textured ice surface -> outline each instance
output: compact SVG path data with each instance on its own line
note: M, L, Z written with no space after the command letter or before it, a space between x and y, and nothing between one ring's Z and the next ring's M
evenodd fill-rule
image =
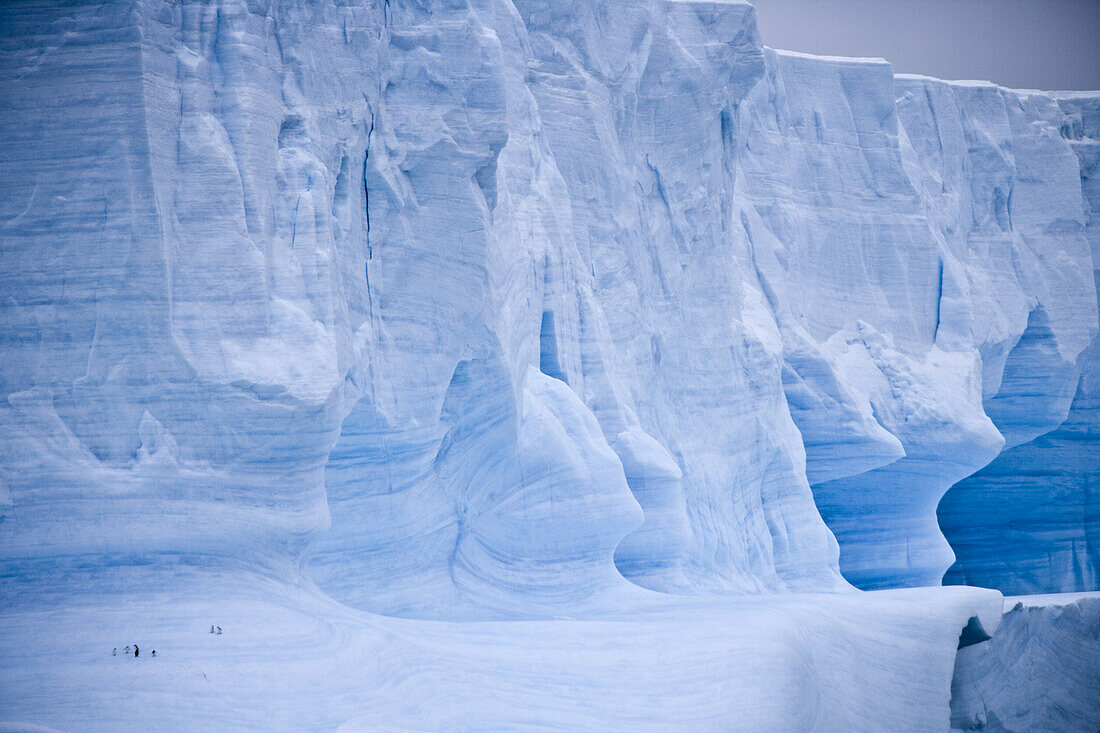
M1081 373L1066 419L1056 429L1003 452L993 463L954 487L945 497L939 508L940 522L956 553L957 561L944 580L993 587L1008 593L1053 593L1100 589L1100 348L1096 340L1078 357ZM1085 231L1092 250L1094 280L1100 282L1100 94L1078 93L1056 96L1064 116L1060 131L1079 158L1082 189L1091 216ZM1024 385L1040 380L1042 357L1054 347L1044 326L1030 324L1015 348L1013 379ZM1018 413L1023 416L1043 414L1031 409Z
M1050 97L973 83L953 84L917 77L892 77L886 63L769 52L768 72L742 107L740 174L745 178L734 199L746 199L741 216L758 278L783 339L783 387L806 448L808 474L819 509L841 544L840 566L848 579L862 587L937 583L953 557L935 522L935 507L948 487L994 459L1006 441L1012 446L1054 428L1065 418L1082 353L1096 332L1095 288L1080 263L1089 263L1077 161L1060 130L1064 115Z
M1098 321L1080 160L1089 161L1091 101L894 75L885 61L818 58L765 49L746 3L504 0L314 4L146 1L128 4L11 2L0 7L0 616L2 655L0 719L104 729L124 727L467 728L510 726L792 729L945 729L958 633L976 615L991 633L1001 617L997 592L955 588L860 594L851 589L937 584L954 559L935 513L944 491L1013 447L1025 448L1066 421ZM1089 468L1055 457L1069 505L1090 507ZM948 530L984 527L982 489L943 519ZM105 651L132 641L164 651L154 660L112 660ZM1056 513L1052 533L1089 537L1079 514ZM961 559L976 568L1007 555L988 542ZM211 622L232 630L221 643L202 634ZM1096 543L1071 550L1096 565Z
M989 642L961 649L958 654L953 686L951 725L955 729L988 731L1057 731L1089 733L1100 728L1100 614L1100 594L1056 594L1047 596L1006 597L1004 618L998 631Z

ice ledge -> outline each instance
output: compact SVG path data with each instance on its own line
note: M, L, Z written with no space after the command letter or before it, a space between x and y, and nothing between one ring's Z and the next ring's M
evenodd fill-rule
M851 65L864 65L892 67L888 60L877 57L855 57L820 55L782 49L778 49L765 45L766 50L772 51L782 57L801 59L817 62L832 64Z
M1022 731L1047 730L1093 732L1100 726L1100 602L1100 592L1005 597L1005 613L1000 628L990 641L959 649L952 686L951 719L952 730L979 731Z

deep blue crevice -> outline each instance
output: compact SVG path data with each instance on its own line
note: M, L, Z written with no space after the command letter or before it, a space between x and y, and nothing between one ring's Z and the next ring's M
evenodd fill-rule
M560 364L556 331L555 319L553 311L543 311L540 332L540 370L546 375L568 383Z

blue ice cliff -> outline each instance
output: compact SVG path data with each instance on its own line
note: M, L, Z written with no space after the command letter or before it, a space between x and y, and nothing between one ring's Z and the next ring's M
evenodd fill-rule
M1045 93L897 74L882 60L813 57L764 47L750 4L672 0L369 0L329 4L255 0L46 3L28 0L0 5L0 656L0 729L571 730L1095 730L1100 723L1100 492L1098 319L1100 94ZM112 658L110 649L135 642L158 657Z

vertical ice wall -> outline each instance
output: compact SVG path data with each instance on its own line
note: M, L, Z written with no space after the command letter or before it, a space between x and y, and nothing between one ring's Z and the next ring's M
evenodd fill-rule
M1095 695L1100 682L1100 599L1092 595L1053 595L1006 597L1004 620L991 640L960 649L955 662L955 675L952 684L951 729L1000 731L1005 730L1094 731L1100 724L1100 696Z
M894 77L886 63L870 60L821 58L769 51L766 75L741 110L738 202L758 279L783 336L783 388L806 447L807 471L819 509L841 543L841 567L848 579L864 588L937 583L953 557L936 523L936 507L947 488L995 458L1006 439L1013 445L1057 426L1064 417L1078 370L1077 359L1095 333L1094 285L1080 265L1090 261L1075 157L1058 130L1063 117L1051 97L1007 91L989 84L952 84L916 77Z
M566 184L575 244L607 326L592 334L605 343L606 354L582 383L592 408L628 470L628 479L649 515L640 532L619 545L619 570L641 584L664 590L688 586L745 590L833 585L835 546L817 517L802 470L802 449L782 396L775 328L751 282L746 241L732 213L731 198L736 184L738 107L763 73L763 56L751 8L737 4L681 2L656 4L523 2L519 5L531 37L530 83L550 148ZM674 510L680 500L686 508L686 534Z
M28 562L24 578L71 562L104 569L128 556L277 565L296 561L307 542L318 538L310 567L323 587L344 600L392 613L442 615L566 606L626 585L615 569L654 587L836 587L835 545L817 514L802 472L802 447L784 404L773 335L767 323L741 317L754 297L742 291L743 267L727 251L739 241L729 218L735 108L760 75L763 57L750 7L741 4L671 3L583 8L628 25L540 26L540 14L561 9L500 3L319 8L226 2L56 7L16 4L6 8L3 249L5 560ZM561 126L589 118L605 144L587 161ZM561 82L585 86L585 114L555 115ZM585 179L600 170L617 187L589 201ZM608 55L559 62L554 44ZM90 109L80 126L70 124L73 107Z
M634 586L685 592L844 588L836 563L860 586L936 583L952 556L936 525L935 506L949 485L1062 421L1097 317L1077 164L1051 96L893 76L885 62L814 58L763 49L750 6L731 2L473 2L305 6L282 2L6 4L0 53L0 342L0 557L25 579L78 564L101 571L132 561L263 564L291 574L301 562L328 593L355 606L397 615L447 617L554 613L628 597Z
M1100 497L1097 492L1100 467L1100 407L1097 394L1100 377L1100 353L1096 339L1078 358L1081 373L1067 416L1056 429L1004 451L993 463L953 487L940 506L940 521L957 554L957 561L945 577L945 581L993 587L1012 594L1082 591L1100 589ZM1055 96L1064 116L1059 129L1079 159L1082 188L1090 215L1085 233L1091 246L1093 282L1100 282L1100 183L1097 178L1097 166L1100 161L1100 98L1090 92ZM1035 384L1053 349L1047 325L1029 321L1029 327L1008 358L1018 364L1007 377L1026 387ZM1045 429L1053 423L1041 407L1029 406L1018 414L1042 416ZM1064 395L1055 404L1062 407ZM1055 425L1062 415L1054 414Z
M0 369L0 459L10 501L3 511L3 558L13 568L27 562L26 577L76 561L90 568L135 557L202 556L265 561L296 555L327 518L320 472L335 423L327 399L338 381L332 339L319 324L333 316L310 303L304 281L296 293L284 292L276 276L300 264L276 245L290 231L272 218L274 202L251 199L250 176L265 176L265 186L275 186L274 170L256 167L243 137L251 124L278 127L280 121L251 97L243 110L210 87L211 76L224 83L223 69L202 56L193 36L196 25L229 21L201 8L87 3L62 8L43 4L8 5L3 11L1 164L3 168L0 331L4 355ZM232 69L225 46L220 59Z
M964 336L971 320L958 279L966 263L950 261L928 217L926 203L911 175L912 154L894 102L894 78L888 64L873 60L817 58L784 52L769 52L767 79L755 88L741 114L744 153L739 173L745 181L738 191L739 218L752 245L752 262L783 339L783 387L807 449L807 470L818 506L841 544L841 567L848 579L863 587L936 583L950 560L950 550L935 525L934 508L947 485L993 458L1001 440L979 406L979 360ZM958 305L941 308L942 292Z
M469 228L453 226L463 184L448 180L455 166L437 166L438 144L417 176L410 178L406 138L426 147L453 124L449 105L468 107L470 97L444 92L446 74L469 75L453 58L429 54L440 39L440 13L394 15L383 31L401 74L386 79L367 168L372 240L377 236L379 324L393 342L372 344L372 377L365 374L326 471L335 528L317 547L313 565L322 585L349 602L397 614L449 615L586 603L619 586L608 570L659 589L836 587L835 546L817 515L801 469L801 446L783 404L774 353L742 322L739 265L726 254L736 240L724 201L732 188L734 107L760 75L761 51L751 10L742 4L520 4L518 16L494 5L469 17L487 24L484 70L497 86L469 91L503 103L483 119L508 133L485 146L495 157L478 161L463 175L476 181ZM472 264L470 290L425 289L442 234L456 232L472 249L440 264L444 285ZM404 291L425 331L398 333L407 318L394 294ZM435 360L435 375L393 398L395 386ZM435 96L439 115L403 112L402 106ZM423 250L409 252L402 231L424 238ZM417 86L423 63L432 64L433 86ZM426 309L424 295L456 304Z

